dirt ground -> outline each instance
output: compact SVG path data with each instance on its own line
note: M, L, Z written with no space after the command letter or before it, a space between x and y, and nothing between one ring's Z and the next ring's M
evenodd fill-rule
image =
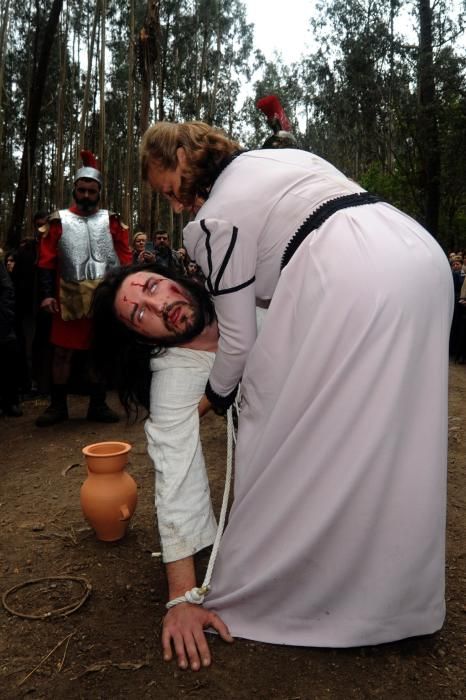
M45 581L31 584L8 595L6 602L13 612L0 608L0 697L4 700L21 698L102 700L132 698L262 699L301 700L376 698L398 700L466 697L465 523L466 519L466 366L451 365L451 376L447 592L448 616L444 628L434 636L373 647L342 650L271 646L238 639L231 645L212 639L214 665L197 673L179 671L174 664L163 663L160 652L160 626L166 594L162 563L151 554L159 551L153 504L153 470L145 449L145 440L141 423L128 427L123 423L104 427L84 421L87 400L74 395L70 400L70 421L50 429L36 429L33 422L46 404L45 400L25 402L23 419L1 418L0 499L1 594L16 585L44 577L65 576L84 577L93 587L87 600L69 615L27 620L13 613L42 615L48 610L81 603L85 590L79 581ZM126 538L116 543L100 543L82 517L78 493L86 474L81 449L88 443L114 439L128 440L133 446L128 470L138 482L139 503ZM217 512L221 500L225 462L225 423L219 416L208 416L203 423L203 438ZM118 408L113 395L109 403Z

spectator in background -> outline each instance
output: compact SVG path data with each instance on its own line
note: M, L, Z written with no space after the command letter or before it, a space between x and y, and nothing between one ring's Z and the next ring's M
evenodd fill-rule
M146 248L148 238L146 233L139 231L133 236L132 243L132 260L133 264L144 262L144 255Z
M18 350L15 329L15 301L13 284L5 265L0 261L0 369L1 373L0 386L0 415L15 417L20 417L22 414L19 397L19 379ZM13 263L10 256L10 268Z
M175 252L171 247L170 237L167 231L163 229L160 229L155 232L153 238L155 259L148 262L155 262L159 265L165 268L169 268L173 272L177 274L183 274L183 265Z
M24 281L27 280L22 271L20 251L10 251L6 254L4 263L7 272L13 286L14 294L14 319L15 351L16 355L15 364L17 370L17 374L19 390L22 395L30 391L31 383L30 369L28 365L24 330L23 325L23 305L24 301L23 288Z
M456 361L460 364L466 364L466 276L464 276L462 287L460 291L460 296L457 304L458 310L457 312L458 320L456 355Z
M462 262L461 273L463 277L466 276L466 254L464 254L462 260Z
M188 256L186 248L182 246L176 250L176 254L185 271L185 274L187 274L187 267L189 260L189 256Z
M154 234L153 240L155 248L156 247L162 246L171 250L170 238L168 232L163 229L158 229Z
M456 255L451 257L450 262L453 278L455 303L453 316L450 333L450 342L449 346L450 356L454 361L459 361L463 354L461 348L462 344L463 326L465 311L464 303L460 301L463 285L465 278L462 271L463 261L462 256Z
M21 356L22 373L21 392L26 396L36 392L36 380L34 376L33 351L38 309L37 267L38 251L38 241L34 227L34 236L23 238L20 242L16 257L16 263L13 275L13 280L15 288L17 321L17 338Z
M31 352L32 378L32 392L41 395L48 394L50 390L52 355L49 341L51 330L52 317L48 312L40 308L40 296L38 276L38 264L40 244L42 236L48 233L48 212L44 210L37 210L33 217L33 230L32 234L35 244L35 257L33 273L34 280L33 295L34 330Z
M193 260L189 260L186 270L187 277L203 285L205 284L205 277L201 269L197 263Z
M10 252L6 254L4 261L6 269L11 278L12 275L16 264L16 258L15 253L11 252Z

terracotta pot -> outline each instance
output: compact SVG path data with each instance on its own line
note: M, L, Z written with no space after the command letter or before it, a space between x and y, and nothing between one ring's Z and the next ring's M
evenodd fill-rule
M125 470L131 445L124 442L101 442L86 446L82 450L87 462L88 476L82 485L80 495L81 506L85 517L94 529L98 539L105 541L114 541L122 538L126 531L129 521L135 510L137 501L137 487L134 480Z

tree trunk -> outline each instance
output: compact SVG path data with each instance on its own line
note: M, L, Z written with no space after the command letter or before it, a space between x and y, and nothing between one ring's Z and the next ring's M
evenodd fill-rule
M87 121L87 116L89 104L89 99L92 77L92 65L96 32L100 8L99 3L96 3L92 28L90 44L88 47L88 60L86 80L84 90L80 124L80 134L78 151L76 155L75 165L77 166L79 161L79 153L85 146L85 136Z
M418 145L420 157L420 184L424 197L424 224L428 230L434 237L438 236L440 201L440 169L441 165L434 69L432 39L432 11L429 0L419 0L418 5L420 24L419 59L418 66L419 110L418 119Z
M106 161L106 146L105 142L106 122L105 89L105 73L106 29L105 25L106 19L106 0L101 0L101 38L100 51L99 74L99 90L100 94L99 107L99 131L98 158L100 162L100 169L105 183ZM104 188L101 194L101 204L104 208L106 201L106 192Z
M0 19L1 23L0 30L0 147L3 142L3 126L4 122L3 111L3 95L4 73L4 69L6 53L9 18L9 0L6 0L4 10Z
M64 136L65 110L65 92L66 84L67 62L68 17L67 17L63 33L60 37L59 58L60 56L60 80L58 88L57 127L56 152L55 184L54 193L52 199L57 205L61 206L63 202L64 196Z
M149 125L150 94L154 67L159 49L156 38L160 35L159 20L159 5L157 0L149 0L144 25L140 32L139 39L139 66L141 85L140 135L144 134ZM151 226L151 204L152 196L148 187L140 179L139 184L140 199L139 220L142 230L150 234Z
M125 156L125 166L124 193L122 215L125 222L131 226L132 222L133 198L132 193L133 189L132 184L133 184L132 171L134 140L133 136L134 124L134 56L135 26L134 0L131 0L130 5L129 40L128 72L128 92L127 115L127 150Z
M201 57L201 61L199 71L199 83L197 91L196 107L196 111L195 118L200 119L201 108L202 102L202 95L204 75L206 70L207 51L209 42L209 34L207 26L204 26L202 46Z
M222 35L221 32L221 17L222 9L221 6L219 8L217 26L216 60L210 98L208 104L208 108L206 121L212 125L215 114L219 79L221 59Z
M14 248L19 244L23 222L28 186L28 165L32 169L35 159L37 136L44 89L51 51L63 4L63 0L53 0L52 6L45 30L44 37L38 62L31 88L31 96L27 116L26 137L22 157L21 166L11 220L7 236L7 245Z

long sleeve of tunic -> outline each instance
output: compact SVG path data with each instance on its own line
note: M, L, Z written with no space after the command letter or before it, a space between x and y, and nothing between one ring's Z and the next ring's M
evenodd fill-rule
M248 355L256 339L255 304L271 300L280 275L280 262L286 246L303 222L324 202L335 197L363 191L358 184L348 179L329 163L310 153L292 149L247 152L238 157L224 170L215 183L207 201L200 210L195 220L187 225L184 232L184 241L190 255L201 267L206 277L209 290L214 298L220 334L219 346L209 383L212 390L221 397L227 397L240 381Z
M151 360L152 375L150 405L150 415L145 425L149 454L154 463L156 476L156 512L164 562L174 561L190 556L213 543L217 529L211 503L209 486L199 432L198 404L201 397L215 357L215 353L179 348L170 348L162 355Z

